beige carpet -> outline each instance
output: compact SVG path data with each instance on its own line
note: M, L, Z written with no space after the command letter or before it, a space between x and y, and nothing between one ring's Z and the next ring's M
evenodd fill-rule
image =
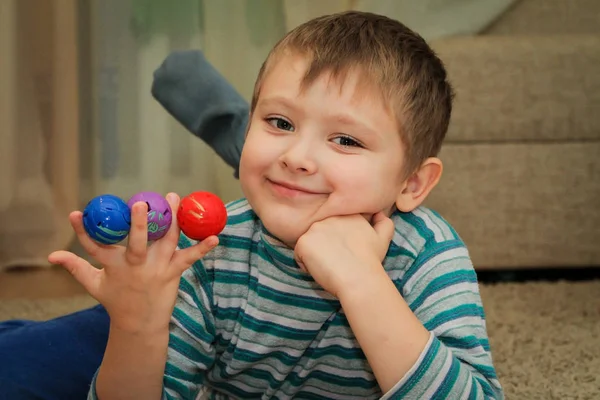
M505 389L507 399L537 400L600 399L600 281L578 283L568 282L482 285L481 290L488 321L488 327L494 360L500 379ZM0 319L19 318L44 319L70 312L95 304L89 297L75 297L61 300L38 300L32 301L12 300L0 302Z

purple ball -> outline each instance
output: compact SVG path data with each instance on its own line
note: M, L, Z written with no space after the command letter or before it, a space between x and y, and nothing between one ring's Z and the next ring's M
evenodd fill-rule
M172 222L172 212L170 206L165 197L158 193L149 191L140 192L131 197L127 204L131 210L135 203L140 201L148 203L148 212L147 216L148 220L148 240L151 241L157 240L163 237L167 232Z

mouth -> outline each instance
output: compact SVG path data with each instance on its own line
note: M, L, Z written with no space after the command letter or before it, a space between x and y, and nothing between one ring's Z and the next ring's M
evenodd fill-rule
M276 193L288 197L293 197L303 195L319 195L324 193L314 191L297 185L286 182L279 181L275 181L268 179L266 180L271 186Z

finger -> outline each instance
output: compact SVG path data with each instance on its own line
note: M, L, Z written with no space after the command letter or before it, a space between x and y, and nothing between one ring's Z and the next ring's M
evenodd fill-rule
M301 271L305 273L309 273L308 269L306 267L303 262L298 262L298 265Z
M173 257L171 265L177 270L177 273L181 274L193 264L193 263L202 258L209 252L218 245L219 241L218 236L211 236L191 247L176 251Z
M179 206L179 196L174 193L169 193L166 197L171 209L172 220L171 225L165 236L156 242L154 244L155 251L160 255L158 256L170 260L171 259L179 241L180 231L177 221L177 210Z
M50 263L60 265L68 271L86 290L92 296L97 299L98 288L101 271L82 258L68 251L57 251L52 253L48 256L48 260Z
M86 233L83 223L82 212L78 211L74 211L69 215L69 219L79 242L85 251L91 256L103 264L105 263L107 256L107 250L113 245L104 245L96 242Z
M176 246L178 242L180 233L177 221L177 212L179 205L180 200L178 195L175 193L168 193L166 197L171 209L172 216L172 220L171 225L167 233L163 239L163 241L168 242L173 245Z
M303 235L298 239L294 248L293 256L296 263L301 271L308 273L308 270L305 265L302 258L303 250L306 247L305 242L305 236Z
M395 229L393 221L382 212L377 212L373 217L372 221L373 227L378 236L388 245L392 239Z
M148 210L145 202L140 201L135 203L132 207L131 214L131 227L125 257L129 264L134 265L141 265L146 261L148 229L147 222L147 214Z
M298 253L296 252L295 251L294 259L300 270L306 273L308 273L308 271L304 263L302 262L301 257L296 255Z

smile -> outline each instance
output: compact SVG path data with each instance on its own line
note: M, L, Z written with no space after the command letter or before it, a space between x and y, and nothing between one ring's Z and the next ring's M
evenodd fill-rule
M299 186L284 182L278 182L267 179L267 181L272 189L277 195L285 197L294 197L310 195L319 195L324 193L317 192L307 189L303 188Z

